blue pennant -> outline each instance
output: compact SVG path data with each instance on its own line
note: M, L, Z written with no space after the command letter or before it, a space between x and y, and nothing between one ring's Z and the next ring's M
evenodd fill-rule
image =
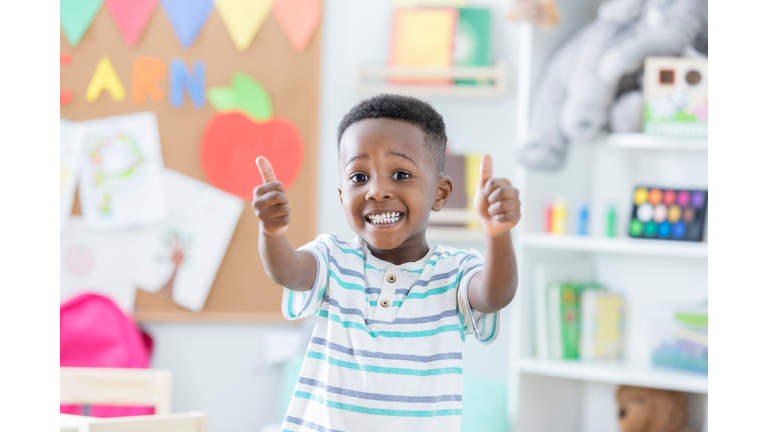
M161 5L173 29L180 44L184 49L188 49L193 44L202 28L207 21L214 7L213 0L160 0Z

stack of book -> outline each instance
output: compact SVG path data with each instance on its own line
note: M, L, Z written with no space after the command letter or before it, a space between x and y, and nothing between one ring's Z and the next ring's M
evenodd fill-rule
M544 290L537 290L537 314L540 318L537 327L537 354L538 358L557 359L610 360L621 358L623 351L623 299L620 294L608 292L601 285L594 283L549 282Z
M675 308L663 308L656 312L654 319L654 333L656 337L655 348L652 355L652 362L657 365L699 372L708 372L708 311L706 307L690 307L684 308L679 307Z

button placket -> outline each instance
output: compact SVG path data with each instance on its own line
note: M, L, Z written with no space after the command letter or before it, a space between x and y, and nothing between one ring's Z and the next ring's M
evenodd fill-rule
M395 298L398 283L397 282L400 271L398 268L387 268L383 273L382 281L380 287L381 291L378 298L378 302L374 316L375 319L385 321L391 321L395 315L396 309L392 304Z

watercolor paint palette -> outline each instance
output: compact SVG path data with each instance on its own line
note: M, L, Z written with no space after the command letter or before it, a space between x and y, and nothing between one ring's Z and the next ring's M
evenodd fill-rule
M635 238L641 238L686 241L702 241L704 234L708 194L706 190L668 189L655 187L637 186L634 191L632 216L629 227L629 236Z

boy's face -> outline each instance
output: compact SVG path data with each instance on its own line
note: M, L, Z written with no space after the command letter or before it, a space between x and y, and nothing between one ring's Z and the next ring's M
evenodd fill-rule
M340 142L339 155L340 177L339 195L348 223L356 233L375 249L389 250L404 246L419 247L426 244L424 238L430 210L440 210L450 196L452 185L449 177L439 177L436 172L436 164L433 156L426 146L425 135L418 127L405 122L389 119L367 119L351 125L344 133Z

